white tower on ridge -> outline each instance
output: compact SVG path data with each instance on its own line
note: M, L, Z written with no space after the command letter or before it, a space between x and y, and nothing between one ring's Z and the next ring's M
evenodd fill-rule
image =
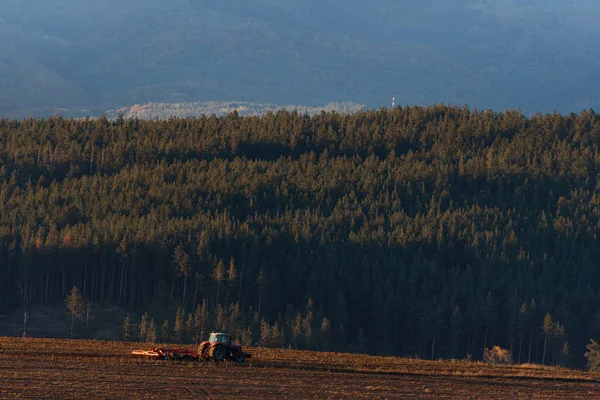
M395 107L395 97L393 97L392 100L392 111Z

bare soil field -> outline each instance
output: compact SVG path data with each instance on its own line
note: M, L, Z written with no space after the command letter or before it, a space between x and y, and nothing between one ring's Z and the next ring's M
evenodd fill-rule
M600 398L600 375L565 369L534 366L496 366L460 361L424 361L398 358L257 348L248 349L254 357L245 364L155 360L129 355L132 350L149 348L148 344L98 341L0 338L0 398L63 398L160 399L183 398L228 399L306 399L310 398L363 399L590 399Z

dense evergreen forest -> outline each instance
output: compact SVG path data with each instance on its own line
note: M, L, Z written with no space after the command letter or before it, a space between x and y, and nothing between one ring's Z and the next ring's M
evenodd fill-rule
M600 248L597 238L600 228L600 116L591 111L566 116L538 114L529 118L514 110L501 113L443 106L375 110L347 115L332 112L311 116L285 111L254 117L227 116L143 121L123 118L87 120L54 118L0 121L0 303L5 312L17 306L63 302L75 284L86 301L117 303L138 314L155 309L180 309L178 320L203 329L225 329L267 345L334 350L362 349L377 354L416 356L426 358L483 356L484 349L497 345L513 350L514 361L580 364L589 338L600 339Z

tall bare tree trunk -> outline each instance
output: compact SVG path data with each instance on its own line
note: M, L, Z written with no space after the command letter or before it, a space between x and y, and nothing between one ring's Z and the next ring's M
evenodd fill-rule
M484 341L483 352L482 354L485 354L485 350L487 349L487 341L489 328L487 324L486 325L485 333L484 337Z
M186 304L186 300L187 284L187 277L185 276L184 275L183 280L184 281L183 288L182 303L184 306L184 308Z
M542 365L545 365L545 358L546 352L547 340L548 336L546 333L544 339L543 354L542 361Z
M242 304L242 292L243 278L245 263L242 263L242 265L239 277L239 282L238 297L238 301L240 304L240 308L241 306L243 310L244 308L244 304Z
M48 269L46 276L45 295L45 303L47 303L49 299L50 281L50 272Z
M193 304L193 309L194 311L197 305L197 297L199 286L199 279L196 279L195 289L194 293Z

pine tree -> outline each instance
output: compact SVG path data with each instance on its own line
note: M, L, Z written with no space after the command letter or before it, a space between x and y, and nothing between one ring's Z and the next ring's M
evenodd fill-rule
M185 312L183 308L179 307L176 313L175 323L174 330L174 339L179 343L183 343L185 334Z
M195 323L194 319L194 315L191 313L189 313L185 325L185 333L184 338L185 336L184 342L188 343L190 340L193 341L194 329Z
M264 318L261 321L260 327L261 331L260 339L262 346L267 347L271 347L273 342L272 337L272 330L270 325L266 322Z
M529 313L527 303L523 302L519 310L517 323L519 332L519 344L518 363L521 364L521 359L523 343L525 337L527 333L529 322Z
M190 263L190 259L189 255L185 251L183 245L179 244L176 248L173 254L173 263L175 267L177 275L183 278L183 292L182 297L184 306L186 304L187 294L187 281L190 274L191 267Z
M555 363L563 357L562 352L564 349L564 345L566 344L568 348L568 343L563 343L563 347L562 349L558 347L562 340L565 336L566 332L565 333L565 328L559 321L555 321L553 328L552 327L551 340L552 345L551 347L555 349L553 353L553 357ZM569 351L570 354L570 348Z
M131 314L127 313L122 326L123 332L123 340L125 341L129 341L131 337L131 330L130 315Z
M542 364L545 365L546 348L547 346L548 336L552 335L554 327L554 323L550 314L548 313L547 313L544 319L542 326L542 330L544 334L544 344L543 351Z
M146 338L146 342L152 343L156 343L157 341L157 336L156 325L154 319L152 318L149 323Z
M590 338L590 342L586 346L587 350L584 355L587 360L587 366L589 370L593 372L600 371L600 345L594 340Z
M535 300L536 299L532 299L529 307L528 330L529 338L528 363L531 363L532 348L532 344L534 336L534 334L538 334L535 332L539 332L539 324L538 326L539 321L536 321L537 311L537 306Z
M309 298L309 305L307 308L307 313L305 317L302 322L302 338L307 349L308 348L313 348L314 344L313 329L313 319L312 308L313 302Z
M330 351L331 335L331 324L328 318L324 317L322 320L320 329L319 333L320 339L320 344L321 350L326 351Z
M252 340L252 330L250 326L247 327L247 328L243 330L241 340L241 344L245 347L250 347L253 345Z
M291 343L294 349L302 349L303 340L302 336L303 332L303 320L302 315L298 312L296 316L292 322L291 331Z
M497 317L497 305L495 300L491 292L492 291L488 291L483 306L483 313L485 325L484 346L484 352L487 348L487 344L489 331L495 322Z
M258 299L257 312L259 316L261 315L262 303L266 286L266 276L263 272L262 268L256 281L256 285L258 286Z
M231 335L236 336L239 334L240 327L241 313L239 304L238 302L230 304L227 315L226 322L225 330L231 334Z
M217 307L215 315L215 321L216 329L220 331L222 331L226 330L225 325L226 318L225 313L225 311L221 305L219 304Z
M278 348L282 348L285 344L285 335L283 329L279 329L279 323L276 321L273 325L271 329L271 342L273 347Z
M140 324L139 328L140 328L139 336L140 342L148 342L149 324L150 323L148 314L147 312L142 315Z
M71 293L66 300L66 305L71 315L71 324L70 333L73 337L73 331L74 319L75 317L79 318L83 315L84 305L83 299L79 293L78 287L73 286Z
M229 296L232 284L236 280L238 275L236 270L235 261L233 257L231 257L227 274L228 283L225 307L228 308L229 302Z
M216 295L215 308L220 305L220 288L222 283L225 279L225 267L222 259L220 260L219 260L214 270L212 275L213 279L217 282L217 288Z
M560 352L559 361L559 365L563 366L567 366L571 358L571 351L568 342L565 342Z
M208 310L206 300L204 300L201 306L199 303L194 314L194 341L197 343L201 342L204 338L207 327L208 321Z
M169 327L169 321L165 318L161 327L161 340L163 343L167 343L171 341L171 335Z

